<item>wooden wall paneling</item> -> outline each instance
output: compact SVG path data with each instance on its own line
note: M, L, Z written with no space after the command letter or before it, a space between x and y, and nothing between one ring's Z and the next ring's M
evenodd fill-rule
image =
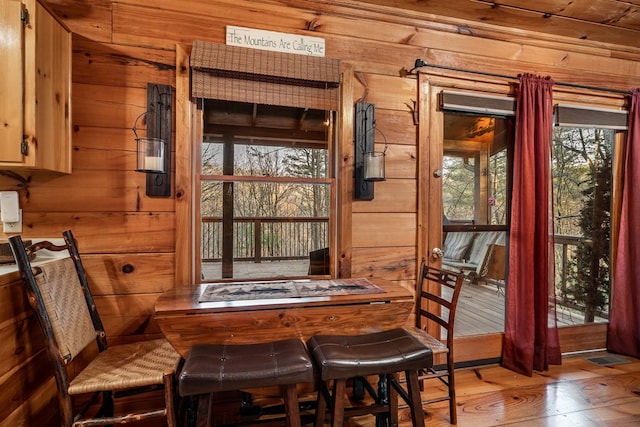
M363 94L356 92L355 96L362 101L375 104L376 110L380 109L384 109L400 111L407 111L407 103L411 104L411 99L415 99L415 82L411 79L404 78L397 76L388 76L361 72L359 78L366 83ZM377 136L376 141L381 137Z
M29 213L50 212L52 207L61 200L65 200L64 204L59 206L55 211L62 212L107 212L115 213L120 212L174 212L174 199L158 199L145 197L145 175L132 169L127 171L117 170L101 170L97 168L92 170L81 170L75 171L70 175L54 180L33 180L29 190L29 196L24 206L29 208ZM74 197L69 199L69 188L74 188ZM115 152L110 155L105 152L105 156L118 156Z
M49 237L58 238L65 229L72 229L77 240L81 255L88 253L114 253L159 252L170 253L174 251L175 238L174 234L175 224L175 213L113 213L109 212L95 213L28 213L23 213L23 231L22 236L26 238L41 237Z
M44 381L41 386L30 390L29 399L18 406L9 414L4 419L0 419L0 427L31 426L41 426L46 427L59 425L59 408L57 398L57 392L55 380L52 373L48 380Z
M104 86L131 87L145 89L148 82L171 85L175 84L175 52L170 50L162 50L136 46L108 44L89 40L77 34L73 40L73 81L77 84L94 84L98 82Z
M524 72L535 73L541 75L550 75L555 81L576 84L626 90L634 85L634 79L631 75L621 76L610 74L602 74L594 73L590 69L576 70L566 70L560 66L555 66L544 64L529 64L506 60L480 58L473 54L462 54L440 49L429 49L420 58L428 63L467 70L484 72L488 70L492 73L515 77ZM425 67L427 72L440 72L436 69ZM444 70L440 73L452 75L457 73L450 71ZM466 73L472 78L477 78L478 74ZM414 58L406 67L412 67Z
M3 344L0 348L0 378L9 372L16 366L20 365L33 356L46 348L46 343L40 329L37 319L30 313L24 317L16 317L12 323L4 324L0 329L0 339Z
M510 0L525 5L516 10L507 6L511 2L503 2L498 6L495 2L485 1L456 0L454 5L447 0L432 1L425 5L411 1L380 0L366 1L304 1L288 2L286 6L274 3L263 2L263 9L258 9L255 3L248 0L234 2L229 0L215 1L215 7L225 10L231 9L230 19L246 19L251 13L262 14L273 10L279 13L290 13L291 8L312 9L318 17L309 21L308 27L313 29L326 27L326 23L318 24L323 16L333 14L341 16L375 19L381 22L408 22L412 25L417 21L444 31L444 24L458 29L451 32L475 31L479 28L492 28L506 32L527 32L521 29L528 23L528 31L537 32L539 38L560 39L565 43L582 43L582 40L601 41L603 36L610 41L614 39L622 45L638 46L633 34L639 30L629 25L620 25L624 18L636 16L627 9L624 14L609 22L602 17L602 11L610 11L615 15L620 13L620 8L625 7L616 0L600 0L596 8L591 3L587 9L581 2L572 2L573 8L567 8L567 2L558 3L551 17L534 10L548 10L553 6L538 2L534 5L524 0ZM193 10L195 15L205 13L209 10L196 0L182 2L185 10ZM169 4L171 0L162 0L159 7L163 9L178 9L179 5ZM125 3L148 5L151 0L141 2L129 0ZM267 21L254 18L250 21L258 26ZM587 22L586 17L590 17L594 22ZM245 13L237 13L236 8L241 10ZM513 27L520 27L518 31L514 31ZM544 30L551 34L539 33ZM361 34L369 33L366 29Z
M74 82L72 99L74 107L73 123L74 127L93 127L112 128L131 129L137 117L146 110L146 88L135 88L123 86L110 86L99 84L86 84ZM139 123L141 129L144 129L143 123Z
M45 350L36 353L33 357L32 357L13 367L11 371L0 377L0 406L0 420L7 418L11 413L21 406L24 401L32 401L32 394L42 387L47 380L53 376L53 370Z
M416 275L416 257L415 246L409 246L405 247L394 247L392 251L388 247L378 248L364 248L358 247L353 249L353 256L352 273L354 277L380 277L394 281L402 280L415 281Z
M412 180L415 185L416 169L416 151L415 146L399 145L395 145L390 141L386 151L385 164L386 176L388 180L395 179L403 179ZM375 148L379 151L384 151L384 143L377 143ZM415 205L415 201L411 204Z
M0 328L22 320L31 314L31 309L18 272L14 272L3 276L3 282L0 282L0 300L4 303L0 305Z
M549 66L560 66L567 70L579 70L588 69L597 73L616 75L630 75L640 69L640 65L624 60L611 57L611 51L603 49L599 52L600 59L594 63L595 52L583 53L572 50L570 46L558 44L554 46L540 47L507 40L498 40L475 36L468 34L446 34L441 32L424 30L417 32L411 42L412 44L429 48L440 49L445 45L448 52L466 54L472 54L479 59L483 58L508 60L523 63L537 64Z
M81 254L82 259L88 278L93 296L114 295L129 295L155 293L161 293L174 287L175 263L175 257L173 253L133 253L129 254Z
M590 56L577 54L572 50L570 56L566 50L558 50L542 49L502 40L488 40L484 38L477 38L466 35L446 34L432 31L428 32L419 31L411 37L410 43L426 48L437 48L443 45L447 46L448 51L460 51L464 53L470 53L477 56L479 52L486 52L487 57L502 57L515 60L529 61L535 63L561 65L568 69L572 69L571 62L582 61L582 65L594 67L594 62ZM610 70L623 70L630 65L628 61L624 62L609 58L604 54L602 60L596 62L603 72L610 73ZM378 46L375 53L382 61L394 56L380 51L380 46ZM398 45L387 44L386 48L390 51L397 50ZM405 25L408 30L415 31L415 29ZM349 29L349 25L339 25ZM342 39L340 45L345 45ZM369 43L366 48L371 48ZM582 68L577 65L576 69Z
M414 97L405 105L403 110L389 110L381 108L376 108L376 127L384 132L384 134L389 144L400 145L407 145L412 147L416 146L417 125L413 123L413 105ZM375 137L381 139L380 134ZM415 79L413 79L414 83L415 86Z
M352 209L354 213L364 214L369 213L399 212L412 213L416 213L416 184L415 179L395 179L391 177L389 168L387 165L387 181L375 182L375 192L373 200L369 201L354 201Z
M484 54L488 56L495 55L497 56L502 55L512 59L517 59L515 55L535 58L539 58L540 62L547 64L549 63L561 65L566 68L575 58L580 57L572 50L571 55L567 55L567 52L559 51L554 54L557 59L551 58L544 58L543 54L538 53L526 55L527 49L533 49L520 42L516 43L497 40L488 40L485 38L478 38L478 43L482 45L482 49L477 49L472 45L469 50L469 41L473 44L468 35L444 34L432 31L426 33L425 38L428 40L436 40L436 42L431 41L423 46L428 47L448 46L446 48L455 50L453 46L461 45L463 49L476 55L480 52L488 52ZM620 67L612 67L608 62L607 58L603 57L602 61L598 61L604 70L609 72L613 69L620 69ZM409 39L412 44L419 44L420 34L425 31L418 31ZM394 31L384 32L386 34L397 34L401 25L395 25ZM593 63L588 57L584 57L587 64L592 67ZM341 23L336 27L345 28L350 28L354 25L343 25ZM416 32L415 28L405 25L408 31ZM492 43L497 45L495 49L487 49ZM366 33L369 37L372 32L369 24L369 29ZM378 58L386 58L390 55L378 55ZM511 49L504 48L507 44L514 47ZM379 27L381 23L376 23L375 28ZM459 43L454 42L459 39ZM321 25L320 28L325 29ZM442 40L439 44L438 40Z
M81 126L77 126L73 134L74 159L78 161L73 164L74 170L79 170L102 166L105 169L115 169L115 167L111 167L95 164L86 164L82 157L90 155L88 154L80 153L84 150L91 150L135 152L136 146L135 139L132 130L133 122L130 127L126 128L103 127ZM119 165L118 169L128 169L128 166Z
M174 49L176 43L183 44L191 44L194 39L205 40L220 43L225 43L225 25L231 21L224 17L224 11L213 9L214 15L208 13L197 15L188 10L175 11L149 8L118 3L114 4L113 19L114 24L113 35L113 43L124 44L170 50ZM146 16L144 20L139 19L142 15ZM218 27L217 33L211 30Z
M112 27L111 16L112 4L112 0L94 0L90 2L70 2L67 0L47 0L46 3L51 9L70 29L73 33L82 34L84 38L96 41L107 43L111 41Z
M488 334L484 335L459 337L454 340L455 351L454 356L455 363L476 360L501 358L503 334Z
M46 355L46 345L37 320L33 314L21 281L17 273L4 276L7 280L0 285L0 299L3 303L0 307L0 340L3 344L0 348L0 410L0 420L6 417L21 406L23 402L28 400L32 392L40 387L47 377L52 375L52 369L46 359L41 367L32 364L35 362L42 363L42 355Z
M570 353L587 349L602 349L606 348L606 336L607 324L602 323L593 325L581 325L559 328L560 347L563 353ZM501 358L503 333L486 335L462 337L456 338L455 342L456 347L455 360L459 362L482 359L492 359Z
M291 30L297 28L304 31L315 18L313 11L300 11L293 7L282 7L278 9L275 5L261 5L253 2L246 8L239 8L236 3L231 7L223 7L213 4L200 3L197 8L201 11L198 14L184 6L177 10L149 8L137 5L120 3L114 5L113 18L114 25L113 38L114 43L152 46L156 48L170 49L174 43L189 44L195 39L205 40L220 43L225 43L225 25L234 25L264 28L264 22L269 22L269 28L274 31ZM146 15L143 23L139 18L141 13ZM211 31L212 28L219 28L218 32Z
M347 40L345 36L358 38L367 33L368 40L379 31L379 26L387 24L372 21L368 22L343 17L327 16L318 16L314 13L301 9L294 12L301 16L291 18L291 22L280 24L285 17L289 17L294 9L290 7L285 8L283 12L272 6L259 6L254 3L243 14L243 19L250 15L254 17L248 22L234 22L234 18L226 15L229 8L223 9L212 6L209 10L203 10L197 19L210 21L206 22L193 22L193 13L187 22L181 17L176 16L172 29L178 34L173 37L164 30L148 40L147 44L160 43L164 46L171 41L177 41L183 43L190 43L195 39L201 39L224 44L224 29L226 25L241 25L261 28L266 21L270 22L270 30L293 33L298 32L325 38L327 43L327 55L347 59L356 57L364 58L368 57L367 51L378 57L379 61L374 63L363 61L363 64L375 67L381 62L398 63L392 59L396 56L399 47L397 43L378 43L375 47L365 42L360 46L349 47L353 40ZM389 28L385 31L384 36L399 44L410 37L408 34L415 31L413 27L406 25L388 25ZM128 36L137 40L116 40L126 44L140 43L140 35L137 30ZM123 31L132 31L131 23L122 23ZM175 22L185 22L189 29L181 29ZM198 28L207 28L206 34L198 34ZM132 12L127 15L133 19L137 19L136 13ZM183 33L192 34L190 38L183 40ZM332 28L327 28L326 21L332 21ZM220 28L219 32L212 32L210 28ZM342 30L336 34L332 32L333 28ZM371 29L374 25L377 31L372 33ZM224 16L219 15L221 10L225 10ZM309 25L314 31L307 32ZM340 51L345 46L345 53ZM175 12L182 14L182 10ZM407 36L401 34L407 32Z
M161 293L153 293L151 294L115 295L107 296L96 296L95 299L96 306L101 316L107 337L138 336L153 334L161 336L161 332L154 319L154 304Z
M568 353L578 351L583 351L586 349L606 349L607 323L598 323L600 324L579 325L559 328L558 331L560 342L560 348L563 353Z
M90 142L91 137L87 138L90 133L98 139L106 140L108 134L112 139L114 147L98 147L86 146L82 147L76 144L78 138L74 138L74 148L73 152L74 172L83 171L117 171L121 172L128 171L134 171L136 167L135 138L131 130L119 129L111 129L107 132L105 128L92 128L84 127L82 132L84 136L85 142ZM117 145L127 145L126 149L118 149ZM131 139L135 143L128 143Z
M555 103L578 104L585 106L591 106L597 108L602 108L628 110L630 105L630 97L622 94L604 91L591 91L577 88L555 85L553 91L553 98ZM631 89L630 85L627 89Z
M415 213L362 213L354 212L352 222L353 237L352 242L353 248L360 247L391 247L414 246L416 233L416 217Z

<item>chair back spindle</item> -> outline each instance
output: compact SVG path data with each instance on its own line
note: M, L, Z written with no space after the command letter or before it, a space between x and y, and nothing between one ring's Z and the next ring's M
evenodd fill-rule
M420 388L424 391L424 380L437 379L447 386L448 391L447 395L437 396L422 400L423 405L446 400L449 400L450 420L452 424L457 424L455 381L454 352L453 353L455 317L457 305L464 280L464 273L456 272L428 266L423 258L419 272L416 308L416 327L411 330L420 341L432 349L434 356L446 355L446 365L436 365L423 369L419 373ZM446 333L446 344L442 344L441 335Z

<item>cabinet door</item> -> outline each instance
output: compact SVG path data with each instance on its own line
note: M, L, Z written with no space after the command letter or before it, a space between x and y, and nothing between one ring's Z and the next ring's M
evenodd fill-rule
M23 100L24 78L23 55L23 25L20 19L21 15L22 5L20 1L4 0L0 2L0 58L3 58L0 62L0 161L9 162L23 162L21 151L21 142L23 138Z
M71 55L71 33L64 27L38 2L35 7L36 27L34 55L26 56L25 65L27 78L32 78L35 84L34 101L25 103L25 123L24 134L30 146L30 152L36 155L35 165L38 169L55 171L65 173L71 173ZM29 101L32 92L27 91L27 101ZM25 34L25 41L29 40L29 34ZM33 110L33 117L29 114ZM35 63L31 64L32 59Z

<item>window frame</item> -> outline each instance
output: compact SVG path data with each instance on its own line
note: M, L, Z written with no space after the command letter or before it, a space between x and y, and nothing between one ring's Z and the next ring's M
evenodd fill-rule
M336 252L332 247L332 236L336 233L334 229L336 223L334 213L337 208L335 204L336 181L335 177L335 162L334 155L336 151L336 111L327 111L327 143L326 147L327 153L327 165L326 176L322 178L288 177L276 176L229 175L207 174L202 174L201 168L202 162L200 145L204 138L204 122L201 131L203 136L198 144L194 149L198 154L195 166L197 172L194 180L197 197L194 197L194 206L193 210L198 233L194 234L194 246L198 255L196 256L195 271L196 276L201 278L201 282L210 282L232 280L242 280L251 279L272 280L295 277L305 277L309 274L301 276L278 276L214 278L210 280L206 280L202 272L203 270L201 252L202 239L201 220L201 186L203 182L217 182L226 183L230 182L265 183L274 182L300 184L325 185L329 186L329 213L326 239L331 254ZM198 107L199 115L204 116L204 102L199 102ZM334 276L333 261L330 265L330 276Z

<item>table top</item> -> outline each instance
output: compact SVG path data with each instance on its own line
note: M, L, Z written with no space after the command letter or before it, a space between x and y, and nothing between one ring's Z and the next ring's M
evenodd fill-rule
M171 289L160 296L156 302L155 307L156 316L161 315L182 315L255 310L270 310L286 308L344 305L386 303L404 301L413 301L413 294L403 286L385 279L377 278L357 279L366 280L383 292L369 293L321 295L296 297L239 299L209 302L200 302L200 297L210 283L204 283L194 287L184 287ZM215 284L218 286L259 283L268 283L266 282L228 282ZM340 279L323 279L316 282L339 282Z
M202 293L209 284L201 284L195 287L175 288L161 295L155 305L155 320L166 338L182 356L186 357L190 348L196 344L240 344L268 342L278 339L299 338L305 341L314 335L325 333L342 334L356 334L380 331L405 326L414 306L413 292L401 285L384 279L367 278L368 282L378 288L377 293L337 294L283 298L243 299L210 302L200 302ZM239 282L227 282L226 286L233 286Z

